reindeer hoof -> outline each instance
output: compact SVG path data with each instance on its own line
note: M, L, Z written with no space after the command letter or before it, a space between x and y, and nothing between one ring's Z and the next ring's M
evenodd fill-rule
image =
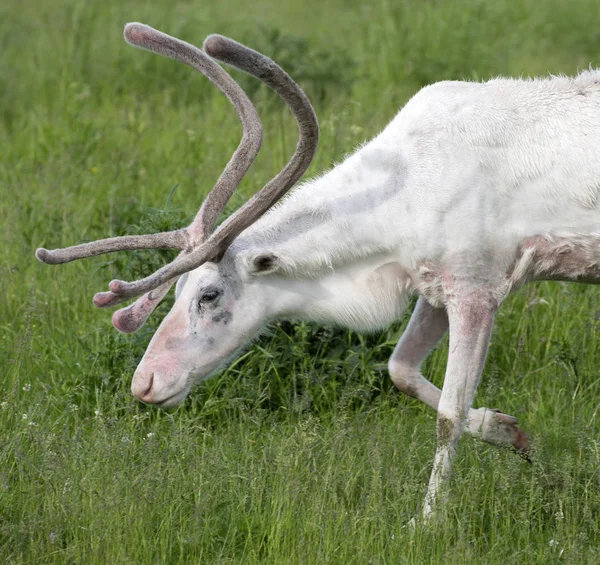
M513 438L512 441L512 447L516 453L523 457L526 461L531 462L530 456L531 452L531 444L529 439L525 432L517 425L517 419L512 416L507 415L495 410L494 410L496 418L510 430Z

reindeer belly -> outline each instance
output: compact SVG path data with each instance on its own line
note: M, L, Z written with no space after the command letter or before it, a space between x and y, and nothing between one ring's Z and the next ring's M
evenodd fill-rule
M551 236L534 236L526 239L520 248L517 260L513 269L509 276L512 283L517 286L530 280L563 280L593 283L600 283L600 232L586 234L559 234Z

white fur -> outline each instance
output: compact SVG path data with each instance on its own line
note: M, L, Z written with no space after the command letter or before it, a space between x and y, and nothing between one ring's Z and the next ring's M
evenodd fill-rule
M506 295L518 285L535 278L583 279L600 282L600 71L587 71L574 78L558 77L529 80L497 79L485 83L441 82L420 90L380 134L325 174L297 187L289 196L236 239L219 265L208 264L196 269L178 289L177 303L159 328L134 376L132 392L144 401L169 406L182 402L193 381L207 376L246 343L270 320L287 317L317 320L367 330L383 327L401 315L410 291L423 296L390 366L395 384L438 410L438 449L423 514L428 517L451 466L457 440L464 429L491 442L523 448L525 440L513 417L470 408L483 365L495 311ZM444 387L440 392L420 374L419 365L449 325L452 345ZM196 301L210 285L223 291L218 301L198 308ZM255 259L266 253L278 258L266 275L256 271Z

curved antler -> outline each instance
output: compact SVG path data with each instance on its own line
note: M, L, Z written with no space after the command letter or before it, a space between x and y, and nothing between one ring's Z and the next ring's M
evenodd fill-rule
M135 249L174 248L189 251L192 247L208 238L220 213L257 155L262 142L262 126L258 115L251 101L235 81L217 64L198 48L139 23L130 23L125 26L124 38L133 45L184 62L202 73L224 93L233 105L242 124L243 132L241 142L221 175L202 205L194 220L186 229L146 235L114 237L63 249L49 250L41 248L36 251L36 256L40 261L50 264L56 264L116 251ZM173 278L152 292L147 293L133 304L114 313L113 323L117 329L129 333L139 329L166 294L177 278ZM113 306L127 299L109 291L95 294L94 304L99 307Z
M302 175L310 164L318 143L318 121L309 100L297 84L277 65L267 57L223 36L210 36L205 42L205 49L212 56L257 77L278 93L290 108L299 126L300 137L295 153L283 170L210 236L219 215L258 153L262 140L262 126L254 107L238 84L200 49L143 24L133 23L126 25L124 33L126 41L136 46L183 62L200 71L224 93L233 105L243 126L242 140L214 187L205 200L194 220L187 228L155 234L109 238L89 243L51 251L41 248L36 251L37 258L45 263L56 264L115 251L135 249L171 248L183 250L181 254L172 262L144 279L131 283L111 281L109 292L97 293L93 299L97 307L112 306L144 293L135 303L114 313L112 322L120 331L133 332L140 328L180 275L222 255L235 237L268 210Z
M183 250L189 250L209 236L219 215L254 160L262 143L262 126L258 115L251 101L233 78L199 48L139 23L130 23L125 26L124 37L130 44L155 53L178 60L198 70L219 88L223 92L233 105L243 126L243 134L241 142L200 209L193 222L185 229L153 234L114 237L62 249L49 250L41 248L36 251L36 256L40 261L50 264L58 264L102 254L125 250L140 249L173 248Z
M214 259L223 254L235 237L254 222L287 192L307 169L315 153L318 141L318 120L310 102L302 90L281 67L265 56L228 38L218 35L208 36L204 45L205 51L214 57L253 75L263 81L279 95L290 108L298 124L300 136L295 152L284 169L234 214L229 218L203 243L190 252L179 255L174 261L158 270L152 275L134 282L112 281L109 286L111 292L121 297L132 297L156 288L164 284L171 279L196 268L203 263Z

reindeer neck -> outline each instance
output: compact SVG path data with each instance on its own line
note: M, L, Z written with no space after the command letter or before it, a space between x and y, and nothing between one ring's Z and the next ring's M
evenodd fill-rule
M392 231L383 227L396 223L401 225L404 212L400 196L400 190L404 183L405 169L401 154L385 148L375 139L322 176L298 186L291 194L238 237L232 246L233 250L253 248L258 250L271 251L281 256L285 264L293 266L294 273L300 276L314 276L320 269L348 264L360 259L383 253L388 253L398 248L399 229Z

